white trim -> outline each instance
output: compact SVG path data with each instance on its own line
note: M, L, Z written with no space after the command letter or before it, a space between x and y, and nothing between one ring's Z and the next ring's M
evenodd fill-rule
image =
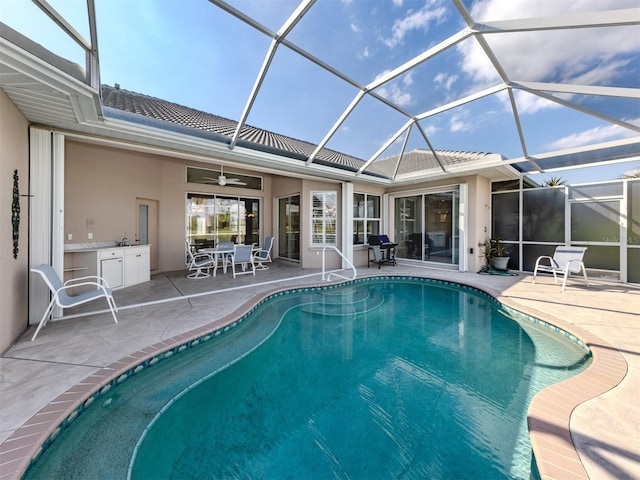
M342 182L342 213L341 217L342 231L341 241L342 259L342 268L348 268L347 261L353 265L353 219L354 193L354 184L350 182Z
M51 186L51 157L52 153L51 132L43 129L30 127L29 152L30 164L29 187L30 198L29 207L29 249L30 267L42 264L51 264L51 227L52 223ZM37 324L41 319L50 301L50 290L40 277L29 275L29 324Z
M52 138L52 213L51 264L62 280L63 279L64 263L64 235L65 217L64 213L65 173L65 138L63 134L57 133L53 133ZM54 316L60 316L63 313L57 309L53 311L60 314L60 315L54 314Z
M468 183L461 183L459 186L459 202L458 221L459 243L459 259L458 270L461 272L467 272L469 267L469 256L470 254L468 249L469 241L469 221L467 212L469 211Z
M322 190L311 190L309 196L310 201L309 210L310 216L309 214L310 223L309 227L310 239L310 248L320 248L328 246L338 247L338 237L340 233L338 230L339 223L338 222L338 211L339 205L338 190L328 190L324 189ZM320 243L314 242L314 230L313 232L314 219L320 217L314 217L314 207L313 200L315 194L321 194L323 199L323 207L326 206L326 195L331 194L335 195L336 205L335 221L336 229L334 242L326 242L326 225L325 221L328 217L324 215L321 217L323 222L323 238L324 242ZM343 203L344 199L342 199Z
M424 212L425 207L424 203L425 195L430 195L439 193L458 192L459 198L458 223L459 239L459 247L458 264L453 263L445 264L462 271L467 271L468 267L467 246L469 241L468 236L468 222L467 215L462 215L468 211L468 187L467 182L462 183L438 186L407 191L401 191L384 195L386 216L388 218L391 238L398 240L397 232L395 230L395 200L400 198L420 196L421 206L421 211ZM420 229L424 232L424 217L420 221ZM415 261L412 259L399 258L399 260L411 262ZM424 260L415 260L419 264L429 263ZM463 199L467 202L464 206L462 205Z

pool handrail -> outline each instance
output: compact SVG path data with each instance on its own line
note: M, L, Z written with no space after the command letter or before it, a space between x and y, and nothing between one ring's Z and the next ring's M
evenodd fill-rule
M331 281L332 276L340 278L346 280L352 280L356 278L357 274L356 268L348 258L344 256L338 248L334 246L325 246L322 250L322 279L326 281ZM338 253L338 254L353 272L350 278L340 274L335 271L330 272L327 274L325 274L325 253L327 248L331 249Z

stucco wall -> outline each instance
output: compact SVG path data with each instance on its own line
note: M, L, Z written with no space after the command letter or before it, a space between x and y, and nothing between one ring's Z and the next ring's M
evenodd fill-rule
M301 207L301 265L305 268L321 268L321 256L318 249L311 247L311 192L317 190L331 190L337 193L339 206L342 200L342 184L338 182L288 178L264 174L264 191L203 185L187 184L185 180L186 165L212 167L212 165L165 156L100 146L73 140L66 143L65 170L65 238L70 233L73 238L65 243L116 241L125 236L132 240L136 234L136 198L157 200L159 204L159 272L184 269L185 192L214 193L262 198L262 236L273 235L277 237L277 216L274 211L278 198L300 193ZM484 206L489 204L489 180L479 175L413 185L411 190L416 192L437 186L467 183L469 195L469 242L467 251L469 271L477 271L482 264L477 245L485 239L484 227L489 228L490 210ZM359 267L366 266L367 250L361 247L354 247L354 264ZM386 191L381 187L355 184L354 192L382 194ZM342 263L336 253L330 252L327 256L327 268L337 268ZM341 209L338 207L338 247L341 247ZM386 193L398 193L408 188L389 188ZM88 239L88 232L93 232L93 239ZM234 167L233 171L244 171Z
M136 215L136 197L158 201L159 264L158 271L184 270L184 251L186 199L186 192L210 193L263 199L263 236L270 235L272 231L271 217L266 214L271 212L271 175L264 175L263 191L249 189L222 187L215 185L195 185L186 183L186 165L217 168L213 165L158 155L117 149L68 140L66 145L65 166L65 243L117 241L124 237L133 240L137 234ZM233 167L233 172L256 173ZM88 239L89 231L93 233L93 239ZM68 233L72 235L72 240L67 240Z
M28 133L29 122L19 111L2 89L0 89L0 202L2 206L0 217L1 224L0 233L0 293L0 353L6 351L27 327L28 321L28 238L29 208L27 196L20 197L19 251L16 259L13 255L13 232L11 226L14 170L18 171L20 195L28 195L29 154Z

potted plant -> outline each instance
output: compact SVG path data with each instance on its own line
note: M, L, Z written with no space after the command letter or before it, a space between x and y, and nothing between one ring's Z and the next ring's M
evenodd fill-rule
M506 271L508 262L510 258L509 254L501 238L499 237L494 237L489 240L489 259L492 267L497 270L502 271Z
M491 269L491 260L493 256L492 253L491 242L487 241L482 244L479 243L478 246L481 247L480 253L482 257L485 261L485 265L480 271L485 272Z

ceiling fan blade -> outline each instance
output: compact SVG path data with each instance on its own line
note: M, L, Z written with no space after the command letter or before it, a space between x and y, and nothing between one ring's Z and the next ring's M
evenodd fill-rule
M227 184L239 185L244 186L248 184L238 179L230 178L232 179L226 179Z
M236 178L228 178L223 174L221 168L221 173L217 178L211 177L203 176L204 183L216 183L220 186L230 185L243 186L247 185L247 183L240 180Z

